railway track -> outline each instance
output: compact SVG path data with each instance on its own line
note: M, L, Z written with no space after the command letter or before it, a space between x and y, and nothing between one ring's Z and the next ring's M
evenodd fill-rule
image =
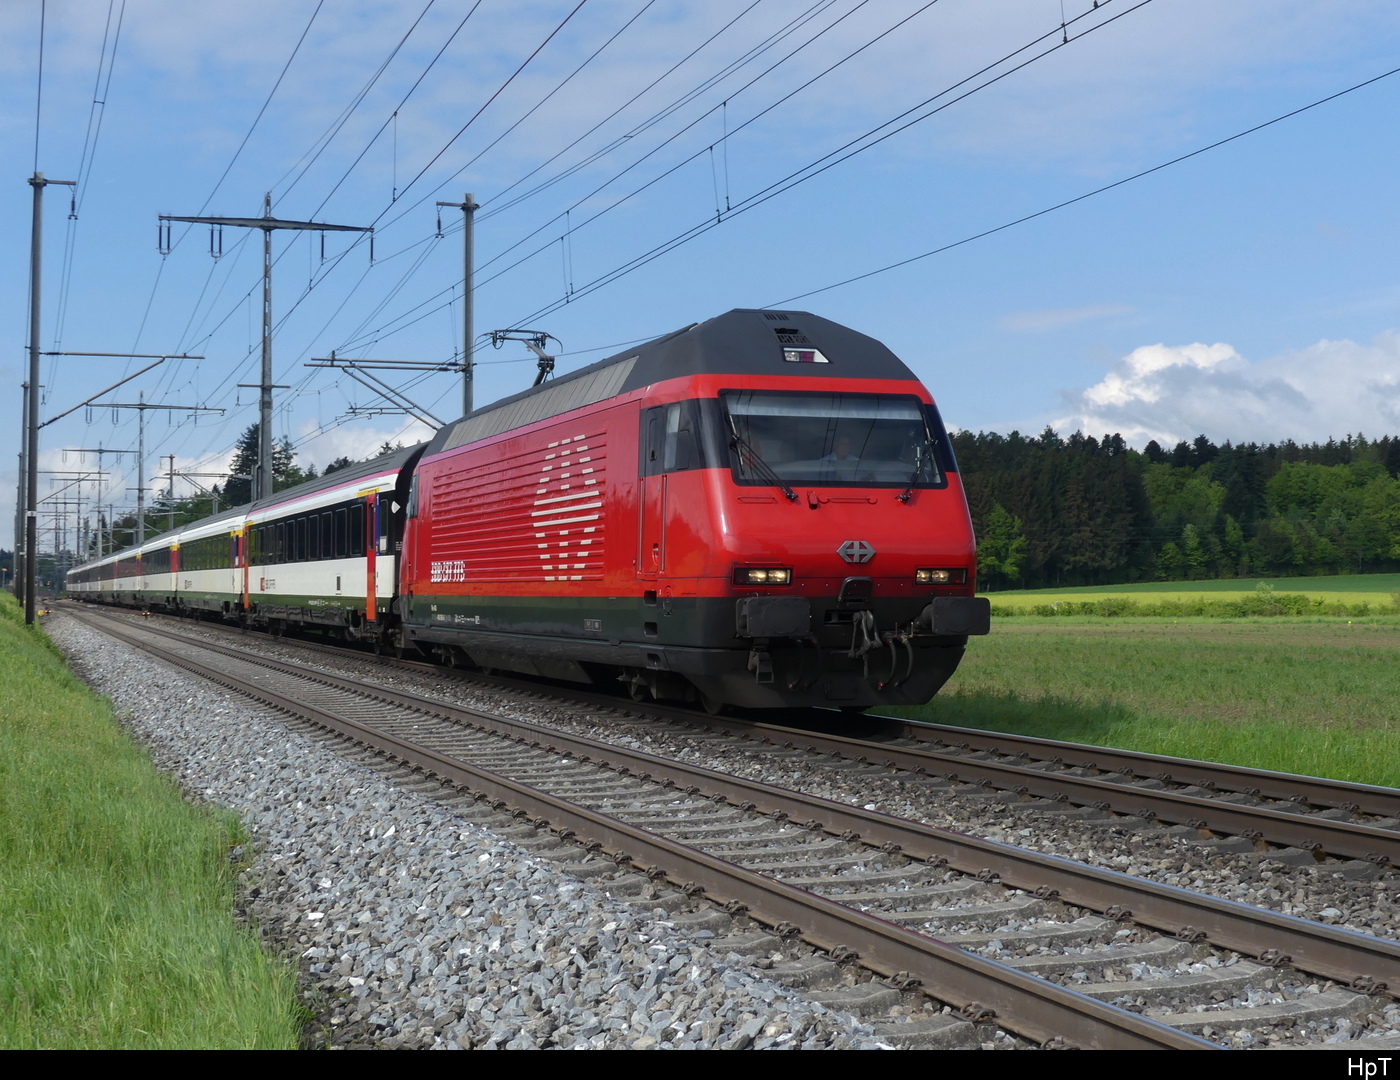
M988 1019L1036 1043L1110 1047L1207 1047L1227 1032L1235 1045L1288 1040L1286 1030L1334 1017L1363 1025L1386 1012L1385 986L1400 986L1400 945L931 827L633 750L331 676L144 626L126 626L122 636L193 670L218 655L219 681L361 741L380 743L381 751L595 845L598 853L747 912L758 926L745 948L779 950L784 935L797 934L825 954L777 970L792 981L831 978L853 959L895 984L845 990L850 1001L909 998L914 988L974 1019ZM924 1027L955 1028L970 1022L921 1010ZM1388 1049L1388 1040L1371 1040L1371 1048Z
M1201 839L1237 838L1260 850L1284 847L1297 861L1337 859L1381 867L1400 866L1400 790L1121 750L868 715L859 722L879 729L869 737L832 732L834 714L820 710L791 710L786 724L753 717L710 716L702 711L654 702L640 702L632 707L662 719L782 748L881 766L896 774L1007 793L1027 805L1077 806L1190 829ZM618 699L570 686L552 690L565 699L607 708ZM378 656L373 662L394 668L442 675L448 670L423 661ZM294 646L344 660L345 648L297 639ZM493 684L539 692L541 685L492 675ZM852 718L844 715L838 722L849 727Z

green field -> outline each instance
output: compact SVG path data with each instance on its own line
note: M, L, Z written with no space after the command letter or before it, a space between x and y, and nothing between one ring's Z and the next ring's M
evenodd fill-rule
M1400 589L1400 574L1370 574L1261 579L1230 579L1142 583L1125 585L1006 591L986 594L995 606L1025 608L1057 602L1085 602L1120 597L1146 603L1159 601L1196 599L1221 600L1231 596L1250 596L1264 591L1276 594L1296 594L1328 601L1369 604L1378 609L1393 606L1395 593Z
M96 697L69 672L59 652L38 628L26 628L13 596L0 593L0 940L0 1048L296 1048L300 1029L294 977L289 966L265 956L252 932L235 926L231 850L246 839L232 815L192 807L115 722L108 701Z
M1400 619L1345 620L1272 618L1259 620L1051 618L1031 616L994 620L990 636L971 640L964 662L948 687L927 706L896 712L938 722L1400 787Z

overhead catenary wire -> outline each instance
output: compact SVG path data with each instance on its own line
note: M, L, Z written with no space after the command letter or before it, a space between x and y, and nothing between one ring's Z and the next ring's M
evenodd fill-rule
M400 197L416 184L426 173L457 141L495 101L584 6L589 0L579 0L579 2L535 49L471 116L467 121L433 156L404 187ZM374 218L372 224L377 225L392 206L392 202Z
M580 0L568 14L475 112L472 116L401 191L400 196L418 180L484 112L564 27L588 0ZM358 239L349 245L347 249L330 262L328 267L323 268L321 275L301 296L297 298L279 320L279 325L294 311L317 284L337 268L341 260L359 245ZM371 222L371 226L376 226L395 204L391 200Z
M641 17L657 0L646 0L645 5L551 90L451 175L407 209L411 210L425 202L465 172L557 94ZM400 219L395 218L389 224Z
M43 78L43 69L46 23L46 0L41 0L38 46L38 55L36 85L36 99L34 133L34 159L33 172L37 175L39 168Z
M772 34L757 46L753 47L737 60L732 61L723 68L720 73L708 77L701 83L699 88L688 91L643 122L633 127L630 133L638 133L652 126L661 118L672 113L686 101L691 100L700 88L715 86L723 76L738 70L745 63L758 57L769 48L795 31L816 15L825 11L834 6L835 0L829 0L825 3L814 5L797 18L791 20ZM837 18L736 90L730 92L723 103L708 110L677 132L671 135L642 158L633 162L590 193L574 203L562 214L552 218L551 222L563 217L567 219L570 213L587 202L590 198L648 158L706 117L713 114L717 109L725 108L731 97L744 91L771 73L863 6L869 1L862 0ZM929 0L910 15L900 20L815 76L803 82L801 86L785 95L762 112L765 113L795 95L850 59L926 10L938 0ZM673 167L627 195L601 212L585 220L590 222L674 172L680 165ZM478 284L482 285L493 281L506 271L510 270L545 250L551 249L557 240L551 239L502 271L481 280ZM497 261L520 243L548 227L549 221L543 226L537 228L520 240L501 251L481 265L481 270ZM340 347L346 348L367 343L368 339L353 336ZM446 288L424 302L420 302L413 310L423 307L427 303L452 291ZM738 16L705 42L712 41L721 32L737 21ZM702 149L680 164L683 165L704 153L706 149ZM632 134L628 134L611 145L622 145ZM558 179L557 177L532 190L539 190ZM449 234L456 232L458 227L451 227L443 232ZM571 167L559 176L565 175L575 167ZM750 5L741 15L752 9L754 5ZM687 58L698 52L698 48L690 53ZM650 85L655 86L661 79L657 79ZM728 133L733 134L741 129L737 128ZM668 70L674 71L680 63ZM526 197L532 192L527 192L521 199ZM491 214L482 214L483 219ZM434 307L432 311L441 310ZM636 101L636 95L631 100ZM616 115L619 110L610 115ZM499 209L493 212L499 213Z
M396 291L402 287L402 281L399 285L395 290ZM410 268L409 272L411 276L414 268ZM722 104L720 108L727 108L727 105ZM728 98L724 100L728 102ZM416 245L412 245L412 247L416 247ZM382 308L382 304L378 306ZM446 291L452 291L450 290L443 290ZM416 261L416 264L420 261Z
M562 80L551 90L513 122L502 132L498 135L471 159L448 180L439 185L434 191L434 193L452 179L459 175L465 169L475 162L517 128L540 108L557 94L575 77L581 72L609 46L613 43L644 14L647 10L653 6L656 0L647 0L647 2L597 48L577 66ZM380 301L378 305L367 315L361 324L361 329L371 319L381 311L385 305L404 288L412 276L423 264L427 256L431 252L425 251L419 257L405 273L401 278ZM425 238L424 240L416 241L409 248L415 247L423 243L432 244L433 240L438 240L442 238L441 234L436 234L431 238ZM397 112L407 100L408 94L405 97L396 108L393 116L397 116ZM419 199L413 206L417 206L431 196L432 192L429 195ZM357 158L355 163L351 165L351 170L361 159ZM400 193L397 188L397 184L395 184L395 190L396 196ZM342 178L341 183L349 173L348 169L346 173ZM443 50L439 50L438 57L440 57ZM471 10L476 11L476 5ZM458 30L462 29L460 24ZM415 83L414 88L419 84ZM445 51L446 45L443 48ZM421 81L421 75L419 81Z
M299 183L339 133L384 73L437 0L427 0L426 4L387 56L341 113L295 164L288 169L269 189L276 192L294 171L298 175L276 198L283 198ZM429 67L436 62L436 57Z
M428 0L428 4L422 9L417 18L401 38L371 78L342 113L336 122L320 137L312 144L312 149L302 156L298 163L288 170L277 183L279 185L298 167L302 162L306 162L306 165L297 179L299 180L320 153L329 144L329 140L338 132L352 113L359 103L372 87L379 76L386 69L423 17L432 6L435 0ZM144 329L145 324L149 316L151 306L154 300L164 266L164 259L161 265L158 269L156 280L152 288L152 292L148 300L138 332L137 336L138 342ZM308 22L307 26L287 62L278 78L278 85L285 75L301 44L310 28L312 22L315 18L316 12L313 11L312 20ZM259 114L259 119L266 109L277 89L276 83L270 92ZM188 334L198 311L198 306L201 300L197 300L195 308L187 324L185 333ZM251 296L258 286L255 283L249 290L247 294L238 301L240 305ZM209 281L212 277L214 270L211 268L209 279L206 280L205 289L201 293L201 299L208 286ZM235 246L235 250L239 250L246 237L242 237ZM220 320L215 329L224 324L227 320L227 316ZM253 130L257 124L257 119L247 133L251 136ZM210 199L206 200L203 208L207 208L208 204L212 199L213 193L211 192ZM229 165L225 170L224 177L228 172L232 167L233 161L231 161ZM187 227L181 234L181 240L189 232ZM242 145L246 145L248 138L249 137L245 136L244 143L240 145L239 152L242 150ZM287 191L291 191L291 186L295 186L296 180L294 180L292 185L288 187ZM308 153L311 155L311 161L306 161ZM276 259L279 264L281 260L281 253ZM171 249L178 245L178 239ZM221 286L219 292L221 294L223 290L223 286ZM319 12L320 4L315 11ZM205 320L209 317L206 313ZM236 153L234 160L238 157ZM287 192L283 192L284 197ZM221 176L220 184L223 178ZM227 278L224 284L227 284Z
M739 202L719 220L707 218L627 262L616 267L576 290L575 296L586 295L614 282L720 225L821 174L866 150L986 88L1033 63L1146 6L1152 0L1141 0L1129 8L1072 36L1065 35L1043 51L965 90L953 98L874 138L875 134L982 75L994 70L1009 59L1060 33L1060 26L954 85L846 144ZM530 323L547 316L564 305L561 298L517 320ZM1106 7L1109 0L1098 0L1098 6L1071 20L1070 24Z
M820 0L729 64L624 133L557 174L514 198L501 202L503 197L593 134L644 96L722 35L760 4L763 0L753 0L750 4L641 90L558 151L503 188L491 201L496 205L478 216L478 220L486 220L543 191L623 145L686 103L733 70L761 54L801 24L835 4L838 0ZM418 201L424 202L453 179L455 175Z
M53 350L60 351L67 314L76 246L77 223L90 180L110 88L127 0L122 0L117 14L115 31L111 23L116 0L110 0L99 55L93 92L76 179L77 183L70 196L71 208L66 227L57 303L54 317ZM112 47L109 55L107 46L110 37Z
M1400 73L1397 67L1249 128L1123 178L1026 215L927 251L816 289L806 291L765 306L769 308L778 307L885 273L995 234L1066 208L1204 154Z
M318 0L317 4L277 78L248 130L196 215L190 216L202 216L248 143L291 66L323 5L325 0ZM192 226L187 225L174 240L169 249L163 253L131 350L136 352L162 279L166 259L181 243L189 233Z
M313 286L320 283L320 281L326 280L327 275L328 277L330 273L336 269L339 261L339 257L337 257L337 259L332 261L331 265L323 269L322 273L321 273L316 282L313 283ZM306 294L305 292L302 297L299 297L295 302L294 300L293 309L300 304L301 300L308 294L310 290L308 290ZM761 0L754 0L753 4L748 5L750 6L744 10L746 11L751 10L751 8L757 4ZM416 245L420 243L426 242L426 240L416 241L415 243L410 245L410 249L412 247L418 246ZM730 20L730 22L726 24L726 27L732 25L737 19L739 17L735 17L737 18L733 20ZM226 321L227 317L224 318L226 319L221 319L217 325L221 325ZM832 3L836 1L834 0L826 0L827 6L829 6L831 2ZM250 293L256 290L256 285L255 285L251 287ZM358 281L356 287L358 287L358 284L364 280L364 275L362 275L359 283ZM449 289L448 290L444 290L444 293L449 293L453 290ZM148 311L150 305L149 300L147 305ZM344 254L348 254L348 251L344 253L342 253L342 258ZM241 305L243 302L242 298L239 302ZM695 50L692 50L692 53L689 55L693 55ZM279 326L282 320L279 319ZM614 38L618 35L614 34L613 37ZM712 40L715 35L712 35L711 41ZM537 48L536 52L537 54L539 50ZM412 268L410 268L410 273L412 272ZM498 89L497 93L501 92ZM280 260L280 255L278 256L279 260ZM397 218L393 220L398 220ZM741 11L741 15L743 14ZM556 27L556 31L557 33L557 29ZM423 200L419 200L420 202ZM630 21L629 24L627 25L630 25ZM290 313L290 309L289 312L287 313ZM402 192L399 193L402 194ZM388 209L388 207L385 208ZM392 224L392 222L389 223ZM613 39L608 39L611 40ZM512 78L514 77L513 75ZM504 88L503 86L502 89Z
M378 139L396 118L399 112L406 104L480 6L482 0L476 0L411 86L353 161L320 202L311 215L312 219L323 210L332 197L363 159ZM390 200L390 205L396 202L399 194L396 187L395 197Z
M718 220L710 215L687 229L574 290L568 299L561 298L513 321L523 324L534 322L558 310L575 297L587 295L625 276L726 221L796 186L950 106L1099 29L1145 6L1152 0L1141 0L1127 9L1100 21L1064 41L1058 22L1049 30L912 107L887 120L758 192L738 202ZM478 281L478 287L488 284L543 251L550 249L555 241L551 240L510 265ZM980 77L994 72L1027 51L1049 41L1048 47L982 82L967 86ZM374 336L378 339L406 328L437 311L436 306L390 330L385 328ZM1103 11L1111 0L1105 0L1068 21L1072 25ZM597 219L623 200L618 201L574 226L575 230ZM657 182L658 176L622 198L629 198ZM804 87L841 64L842 60L805 82ZM755 117L729 131L730 138L752 121ZM928 108L959 89L964 91L947 101ZM707 152L701 148L688 161ZM797 90L783 96L788 101ZM481 265L490 265L494 258Z
M344 123L364 96L372 86L375 80L389 64L417 25L421 20L423 16L432 5L435 0L429 0L429 2L420 13L418 17L410 27L408 31L404 34L386 59L375 74L346 109L342 113L337 123L333 124L331 128L318 139L316 143L313 143L313 147L314 153L307 151L312 154L311 161L307 162L305 168L303 168L297 179L299 180L314 161L316 156L325 149L325 146L329 144L329 139L334 137ZM221 319L215 325L205 336L205 340L210 339L215 332L227 322L228 318L235 312L238 306L242 306L252 295L256 290L258 286L254 284L243 297L241 297L234 309L231 309L230 312ZM224 379L220 381L219 387L228 385L229 381L238 377L241 372L245 370L251 361L252 351L251 345L249 349L249 354L244 357L243 361L238 364L233 370L227 373ZM275 329L280 329L282 325L286 320L285 315L278 320ZM274 266L281 261L282 256L285 252L278 254ZM279 185L293 170L290 170L278 181ZM187 324L186 333L189 333L189 325L193 323L194 315L192 312L190 324ZM466 20L465 19L457 26L459 31ZM438 54L439 58L446 47L445 44L442 50L441 48ZM150 301L148 301L147 310L147 314L149 313ZM418 77L420 82L426 71ZM306 155L303 155L302 161L306 161ZM207 290L208 282L206 279L205 289ZM220 294L225 286L220 286ZM238 241L241 247L243 240ZM228 279L226 276L225 285L227 284ZM154 289L152 295L152 301L154 298ZM196 313L198 306L198 300L196 306ZM429 64L429 69L431 69L432 64ZM297 182L295 179L292 186ZM212 268L210 275L212 279ZM436 56L433 62L436 63ZM272 97L269 94L269 100ZM316 147L319 142L319 148ZM468 17L471 15L469 11ZM144 325L144 317L143 319L143 327ZM293 169L297 168L294 165ZM291 190L290 187L286 190ZM454 37L456 32L454 30ZM310 291L308 287L308 292ZM284 72L285 75L285 67Z
M233 168L256 129L296 57L325 1L317 0L316 6L267 97L229 162L195 216L202 216Z
M569 210L578 210L611 185L654 156L677 139L715 113L722 106L716 105L697 116L640 157L570 204ZM741 94L818 40L871 1L860 0L857 4L730 94ZM592 223L702 156L711 148L701 148L580 223L579 227ZM558 221L561 215L556 215L479 266L483 270ZM551 239L524 257L528 259L551 247L555 241ZM815 82L823 76L825 71L804 83L784 100ZM920 11L932 6L938 0L929 0Z

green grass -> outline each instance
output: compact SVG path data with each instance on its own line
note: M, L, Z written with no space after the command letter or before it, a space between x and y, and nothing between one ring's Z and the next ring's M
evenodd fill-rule
M894 711L935 722L1400 787L1400 620L1148 620L1121 621L1073 617L1052 619L1029 617L994 621L991 636L971 640L965 660L949 686L926 707Z
M108 706L71 675L57 650L37 628L26 628L13 597L0 593L0 1041L2 1048L295 1048L300 1019L292 970L263 953L251 932L234 926L232 848L244 839L233 815L189 806L135 743L118 729Z

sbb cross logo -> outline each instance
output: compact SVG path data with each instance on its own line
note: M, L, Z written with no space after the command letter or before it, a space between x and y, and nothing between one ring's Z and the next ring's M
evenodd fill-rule
M861 540L847 540L836 549L841 558L848 563L857 564L863 564L869 562L876 553L874 547L868 542Z

